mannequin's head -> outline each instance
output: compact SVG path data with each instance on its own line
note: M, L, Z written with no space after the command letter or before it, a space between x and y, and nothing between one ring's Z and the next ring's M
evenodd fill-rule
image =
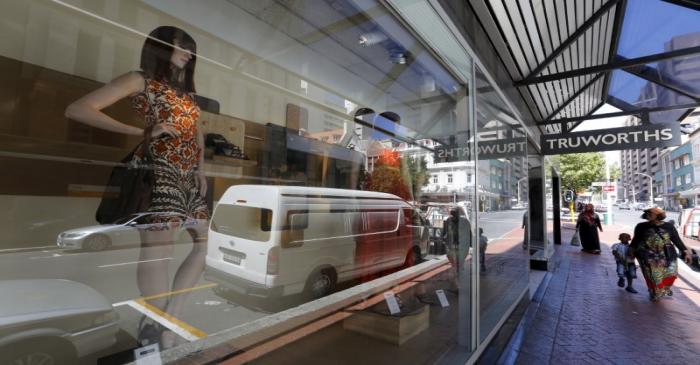
M182 29L171 26L160 26L151 31L142 48L140 67L147 77L168 82L174 87L185 92L195 92L194 81L194 73L196 62L196 44L193 38Z

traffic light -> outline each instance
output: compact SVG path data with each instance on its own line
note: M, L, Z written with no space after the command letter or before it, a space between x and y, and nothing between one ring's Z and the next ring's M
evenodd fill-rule
M571 202L574 198L573 193L574 192L570 190L566 190L564 196L564 201L567 202Z

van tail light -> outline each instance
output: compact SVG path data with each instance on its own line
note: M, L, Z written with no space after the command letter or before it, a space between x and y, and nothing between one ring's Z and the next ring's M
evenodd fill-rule
M267 274L269 274L273 275L278 274L279 268L279 247L272 247L269 251L267 257Z

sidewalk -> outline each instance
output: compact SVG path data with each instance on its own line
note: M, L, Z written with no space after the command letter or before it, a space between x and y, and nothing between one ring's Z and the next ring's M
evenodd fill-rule
M580 248L568 245L573 230L562 227L562 245L556 247L551 273L552 277L542 297L537 310L526 328L523 341L518 351L517 364L687 364L699 363L700 355L700 294L698 287L680 279L676 281L673 298L663 298L658 304L648 301L647 291L640 271L634 285L639 294L631 294L618 287L614 260L610 252L610 247L624 227L618 226L605 226L601 237L602 255L580 253Z

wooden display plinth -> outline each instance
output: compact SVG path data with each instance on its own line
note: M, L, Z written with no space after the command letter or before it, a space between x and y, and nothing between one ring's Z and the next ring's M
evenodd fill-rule
M344 329L362 334L398 345L402 344L425 330L429 328L430 316L430 308L427 304L423 306L410 315L401 317L384 315L368 311L359 312L344 320L343 325Z

